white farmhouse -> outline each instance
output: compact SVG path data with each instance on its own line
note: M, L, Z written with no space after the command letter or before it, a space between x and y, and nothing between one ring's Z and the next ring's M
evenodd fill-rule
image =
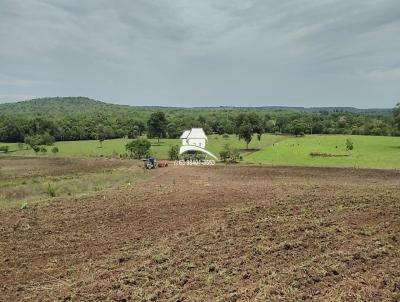
M190 130L185 130L181 136L180 139L182 139L182 146L196 146L204 149L206 144L207 137L202 128L193 128Z

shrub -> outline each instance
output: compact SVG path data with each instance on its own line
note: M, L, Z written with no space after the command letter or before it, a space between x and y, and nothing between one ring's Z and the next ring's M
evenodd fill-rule
M32 149L34 145L51 145L53 144L55 140L53 136L52 137L49 133L45 133L41 135L40 134L36 134L31 136L26 136L24 140L25 144L29 145Z
M130 152L131 153L131 157L133 157L137 159L148 156L150 151L151 143L146 139L137 139L132 141L125 146L126 150Z
M350 151L353 150L354 146L353 142L352 140L348 138L347 140L346 138L346 144L345 142L346 146L346 150Z
M0 146L0 152L8 153L9 151L9 146Z
M54 155L56 155L59 151L58 147L54 146L51 150Z
M220 152L220 157L222 161L230 163L237 163L241 158L240 153L238 149L231 149L229 145L225 145L224 149Z
M170 160L178 160L179 158L179 146L177 145L173 145L169 147L168 155Z
M224 162L226 162L229 158L230 154L229 150L223 149L225 150L220 151L219 156L220 154L220 159Z
M36 154L40 151L41 148L39 146L35 145L31 146L31 147Z
M45 147L41 147L40 150L40 152L44 154L47 153L47 149Z
M350 155L348 154L338 154L326 153L314 151L315 152L310 152L310 156L317 157L345 157Z
M55 197L56 195L55 189L49 184L48 185L47 190L47 194L51 197Z

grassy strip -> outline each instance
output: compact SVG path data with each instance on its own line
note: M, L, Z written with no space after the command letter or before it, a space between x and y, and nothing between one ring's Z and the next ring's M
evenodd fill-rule
M91 173L83 173L66 175L54 177L39 177L22 179L10 180L1 183L0 204L0 208L5 208L15 206L24 205L28 202L34 202L46 200L55 197L76 197L85 194L102 191L102 190L129 183L141 178L147 177L145 171L138 170L134 171L127 169L119 169L121 170L106 171Z

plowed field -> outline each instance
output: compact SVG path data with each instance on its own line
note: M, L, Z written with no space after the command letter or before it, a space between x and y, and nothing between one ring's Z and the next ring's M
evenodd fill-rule
M152 170L149 178L135 181L129 186L112 189L79 198L55 198L49 203L0 210L0 300L5 301L292 301L305 300L328 301L399 301L400 294L400 170L357 170L353 169L225 166L203 167L170 167Z

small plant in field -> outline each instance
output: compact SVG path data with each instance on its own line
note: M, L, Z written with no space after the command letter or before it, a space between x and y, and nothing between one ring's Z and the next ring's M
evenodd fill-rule
M21 206L21 210L29 208L28 207L28 203L27 202L23 202Z
M52 151L52 152L55 156L59 151L58 147L54 146L51 151Z
M192 269L196 268L196 265L192 262L191 261L187 261L185 264L186 268L188 269Z
M348 138L347 140L346 138L346 144L345 142L346 146L346 150L349 151L353 150L354 146L354 144L352 140Z
M161 264L167 261L168 261L168 259L165 255L159 254L160 255L155 255L153 258L153 259L157 264Z
M45 147L41 147L40 150L40 151L42 154L46 154L47 153L47 149Z
M52 187L49 183L47 189L47 193L50 197L54 197L56 196L56 192L54 188L55 187Z

